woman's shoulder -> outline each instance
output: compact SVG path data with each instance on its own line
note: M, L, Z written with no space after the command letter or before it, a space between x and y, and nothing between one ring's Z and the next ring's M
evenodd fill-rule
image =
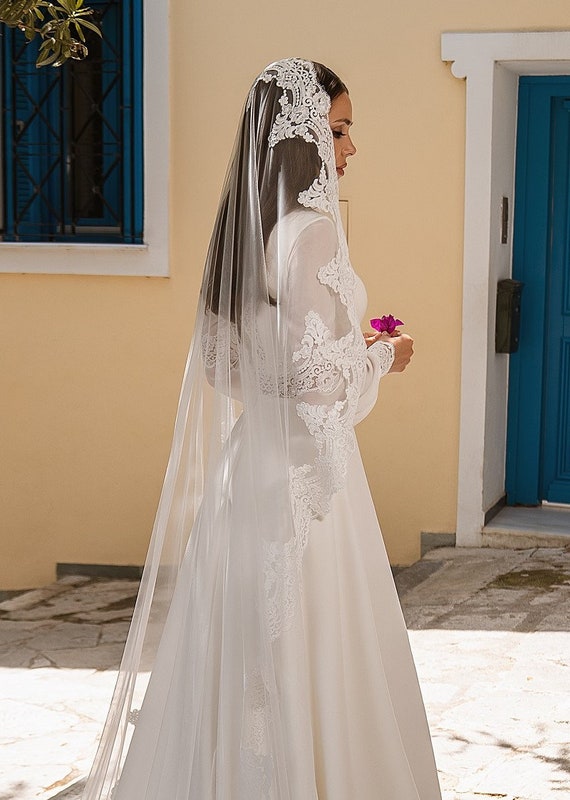
M288 231L292 238L297 238L308 229L317 227L324 230L328 229L332 232L336 232L335 223L330 215L310 209L304 208L289 213L280 221L279 225L283 225L284 229Z
M278 240L280 249L284 246L290 251L299 243L317 237L322 241L336 242L337 235L335 223L329 215L309 209L301 209L290 212L281 218L271 233L269 241L269 248L270 252Z
M319 267L333 259L338 246L338 238L335 224L331 216L309 209L301 209L293 211L281 218L271 233L266 251L270 291L275 277L285 265L294 270L300 263L305 270L311 263ZM285 269L281 274L286 275Z

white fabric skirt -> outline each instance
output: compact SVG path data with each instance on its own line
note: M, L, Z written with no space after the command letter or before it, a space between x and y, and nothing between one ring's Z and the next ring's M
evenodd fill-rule
M359 452L352 455L345 487L333 497L331 510L324 519L313 521L303 561L301 607L296 610L305 645L300 655L281 659L282 681L278 678L279 727L273 741L264 741L263 730L267 728L267 697L262 678L240 669L239 650L244 624L243 607L234 616L222 607L222 587L233 569L231 539L237 531L221 532L214 546L201 547L198 534L187 551L150 681L114 800L441 800L428 727L405 626ZM289 756L277 766L271 757L273 743ZM203 644L197 653L195 645L197 627ZM243 763L251 758L249 774ZM244 718L250 731L244 734Z

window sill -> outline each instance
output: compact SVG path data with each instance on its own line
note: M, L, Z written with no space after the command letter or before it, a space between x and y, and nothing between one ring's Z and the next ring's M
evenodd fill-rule
M58 274L168 277L168 261L166 249L152 247L147 244L139 245L134 244L48 243L23 243L1 242L0 247L0 273L23 274Z

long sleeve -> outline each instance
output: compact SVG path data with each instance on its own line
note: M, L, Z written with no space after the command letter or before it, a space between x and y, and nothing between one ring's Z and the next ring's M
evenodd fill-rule
M286 357L291 369L289 381L293 403L290 416L291 444L291 490L302 518L298 527L305 528L310 518L327 514L331 497L344 483L348 458L355 448L354 419L359 395L366 368L366 350L354 309L354 293L356 278L348 260L345 242L339 242L336 226L328 216L305 211L282 234L282 242L277 245L288 247L287 269L282 284L285 322L281 329L286 339Z
M201 340L201 349L205 375L209 384L227 396L231 396L235 400L242 401L242 396L239 365L240 360L239 341L235 324L208 312L204 317Z
M375 404L377 399L380 379L389 372L394 360L394 346L390 342L378 341L369 347L367 351L366 370L362 388L360 393L357 410L355 416L354 423L357 424L365 418L371 411Z

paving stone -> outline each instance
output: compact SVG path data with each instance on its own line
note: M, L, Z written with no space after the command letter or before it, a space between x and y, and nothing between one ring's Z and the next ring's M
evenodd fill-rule
M35 773L32 782L24 778L18 779L17 774L9 781L5 783L0 783L0 799L11 800L42 800L51 796L61 782L63 776L70 773L64 765L54 764L46 764L39 767Z
M459 614L455 614L441 621L440 627L447 629L472 630L506 630L508 631L519 628L524 622L528 615L524 612L507 612L499 613L489 610L487 613L479 611L474 611L470 614L463 613Z
M517 796L535 797L539 800L550 795L555 792L570 792L570 782L559 769L557 763L552 763L535 752L509 754L508 758L504 756L496 758L491 762L467 776L456 786L459 793L467 791L482 793L486 792L491 785L495 793L513 794Z
M32 669L36 669L48 667L48 668L57 667L57 664L52 660L42 654L35 654L28 665Z
M535 561L542 560L546 563L561 564L568 566L568 557L570 552L570 548L568 547L552 548L546 548L538 547L529 552L529 561Z
M115 679L115 673L76 669L13 670L0 670L0 682L3 698L10 698L0 706L5 710L5 717L0 720L0 746L0 776L0 798L6 796L13 800L43 800L62 790L63 786L86 774L94 757L96 742L105 718ZM9 788L16 783L22 784L20 789ZM10 736L10 745L5 744Z
M480 591L470 597L461 604L461 609L464 610L472 608L492 608L499 609L517 606L524 608L534 599L535 593L529 589L505 589L493 588L486 586ZM546 597L550 597L547 592Z
M415 630L408 632L417 664L421 664L429 680L446 677L461 685L472 685L475 676L482 673L491 674L495 676L513 668L513 636L506 631L493 631L441 629ZM524 634L517 634L517 643Z
M0 647L0 667L4 668L20 668L29 667L32 661L37 654L34 650L21 645L15 646L6 646Z
M474 794L470 792L465 793L463 792L459 793L454 789L450 791L443 791L442 796L442 800L537 800L534 798L530 798L516 797L510 794L496 793L491 794L483 793L478 793Z
M45 650L44 655L53 662L56 667L62 668L76 668L87 669L114 670L118 669L122 656L124 648L123 643L116 643L112 644L107 644L89 648L75 649Z
M437 627L440 619L451 612L454 607L452 603L442 605L404 606L403 611L408 630L413 629L420 629Z
M550 548L528 548L525 550L514 550L494 548L458 547L446 547L431 551L426 554L422 560L442 560L458 562L471 561L478 564L493 561L498 562L526 560L531 557L535 553L546 553L546 558L551 552L557 556L564 550L559 548L552 552Z
M497 575L510 570L525 561L523 554L511 552L508 556L481 559L477 564L477 569L473 568L474 558L463 556L455 560L450 560L446 563L435 573L405 595L404 599L407 606L446 604L461 604L475 593L489 584Z
M82 585L90 579L70 577L66 580L62 580L48 586L20 594L15 597L0 603L0 612L8 612L31 608L40 604L45 604L53 598L69 591L71 587Z
M570 684L570 596L565 583L547 585L552 577L563 581L570 570L570 550L564 548L515 550L439 548L410 570L400 572L397 578L440 771L444 800L559 800L569 796ZM7 704L0 725L0 800L79 800L83 780L90 767L111 696L137 588L136 581L104 581L88 578L76 583L72 575L50 587L14 597L0 604L0 687Z
M554 590L547 593L543 593L534 596L530 599L529 604L531 606L556 606L558 598L554 596Z
M403 569L395 574L395 584L400 598L405 594L436 572L442 567L444 562L432 560L430 561L421 560L412 565L411 567Z
M63 791L56 795L52 796L51 800L80 800L85 786L85 779L81 779L73 783Z
M431 705L446 706L453 701L457 702L461 692L461 688L451 683L435 682L424 683L422 690L422 694L425 702Z
M130 624L129 622L114 622L116 623L106 624L101 627L100 644L119 642L123 644L126 640Z
M50 630L57 624L50 620L43 622L18 622L7 620L0 620L0 647L5 646L13 646L20 642L26 641L38 632L44 630Z
M134 605L138 584L134 581L96 581L90 580L85 586L78 586L64 587L64 591L51 593L48 598L35 600L33 605L26 604L25 599L28 595L22 595L3 604L21 602L18 607L4 610L8 612L7 618L13 620L35 620L59 618L79 613L83 614L93 610L102 611L114 604L120 604L129 609ZM42 590L37 590L39 597Z
M567 631L570 624L570 609L567 611L557 611L553 614L548 614L536 623L536 630L541 631Z
M99 610L95 609L91 611L81 612L74 615L74 619L81 622L97 624L119 622L126 621L128 624L132 615L134 604L134 599L132 605L125 609L115 610Z
M100 636L100 628L95 625L80 625L72 623L59 622L49 630L41 630L34 632L26 641L27 647L41 652L49 650L57 650L95 647Z

